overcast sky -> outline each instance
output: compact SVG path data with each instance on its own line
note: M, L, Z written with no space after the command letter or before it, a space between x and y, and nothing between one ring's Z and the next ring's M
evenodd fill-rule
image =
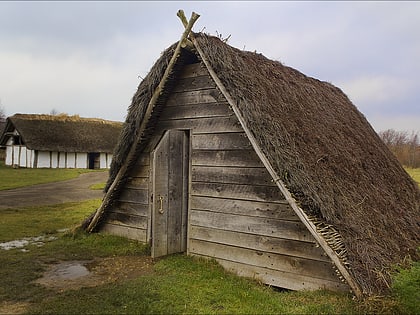
M0 1L0 104L8 116L18 113L49 113L53 110L70 114L123 121L132 97L142 77L146 75L163 50L180 38L184 28L176 15L177 10L183 8L188 18L193 10L201 15L193 29L226 38L230 35L229 44L238 48L261 53L271 59L277 60L310 76L334 84L344 91L377 131L392 129L420 132L420 2L388 1L381 2L349 1L339 2L231 1L198 2L120 1L66 2Z

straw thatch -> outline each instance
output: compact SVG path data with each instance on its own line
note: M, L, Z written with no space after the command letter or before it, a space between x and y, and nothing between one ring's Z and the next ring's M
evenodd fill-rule
M65 152L95 152L112 153L117 143L122 127L123 123L93 118L83 118L76 116L59 115L15 114L7 119L7 128L1 142L2 143L7 140L6 133L16 129L19 133L26 147L33 150Z
M319 233L324 236L347 264L351 275L366 294L376 294L387 288L390 268L408 256L416 258L416 249L420 242L420 212L419 208L420 194L418 187L383 143L364 117L340 89L330 84L306 76L296 70L266 58L260 54L242 51L228 45L218 38L196 33L196 41L205 55L197 58L205 57L226 89L232 97L243 117L247 127L254 134L258 145L300 206L319 228ZM160 81L174 49L174 44L164 52L145 79L141 82L129 108L126 122L114 155L107 187L111 185L126 157L131 145L137 145L139 152L147 141L166 95L170 92L171 82L176 79L176 69L169 79L164 92L156 106L154 118L150 120L142 141L138 144L133 144L137 130L152 94ZM124 175L112 193L116 196L123 185ZM182 66L182 61L191 58L190 53L184 51L178 65Z

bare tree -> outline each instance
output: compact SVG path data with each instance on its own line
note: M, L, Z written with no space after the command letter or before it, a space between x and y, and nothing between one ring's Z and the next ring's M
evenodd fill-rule
M60 114L59 113L54 107L50 112L50 115L56 116Z
M6 119L6 115L5 110L2 103L1 98L0 100L0 120L4 120Z
M397 131L393 129L389 129L384 131L379 132L379 135L384 142L391 151L396 156L400 163L406 166L415 168L420 166L420 144L418 134L414 132L414 131L410 133L406 131Z

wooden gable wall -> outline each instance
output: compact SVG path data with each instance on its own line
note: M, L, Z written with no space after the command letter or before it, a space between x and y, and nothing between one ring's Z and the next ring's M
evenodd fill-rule
M192 64L185 67L177 83L162 112L156 127L156 131L147 148L141 155L119 200L107 216L107 220L101 230L150 243L151 233L151 169L150 153L166 130L175 129L190 130L190 176L188 222L187 250L188 254L210 258L214 258L227 269L244 276L255 278L265 283L294 290L325 288L336 290L348 290L348 286L340 282L330 259L317 244L315 240L288 204L254 151L250 142L228 103L222 96L206 70L201 64Z

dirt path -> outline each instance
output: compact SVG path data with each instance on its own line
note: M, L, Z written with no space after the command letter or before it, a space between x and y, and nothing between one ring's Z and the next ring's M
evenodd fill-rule
M41 205L46 205L57 204L66 202L79 201L91 199L99 199L103 197L103 192L100 190L93 190L89 189L90 186L97 183L105 182L108 176L108 171L102 172L94 172L81 174L78 178L65 181L43 184L36 185L9 190L0 191L0 209L23 207Z

